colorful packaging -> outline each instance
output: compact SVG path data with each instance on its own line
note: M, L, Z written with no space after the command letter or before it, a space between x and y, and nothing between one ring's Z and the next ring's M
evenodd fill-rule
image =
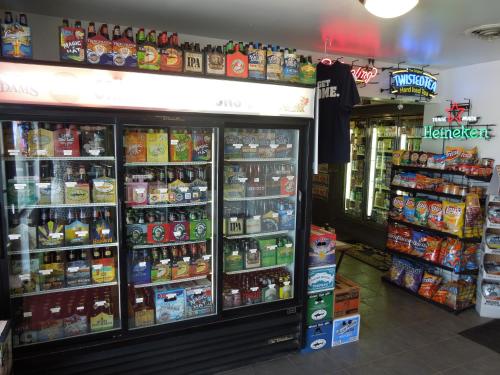
M128 67L137 68L137 45L127 38L123 37L112 41L113 65L122 67Z
M211 161L211 154L212 134L210 130L192 130L192 138L193 148L192 157L193 161Z
M64 196L66 204L85 204L90 203L90 186L88 183L66 182L65 183Z
M478 164L478 152L477 147L475 147L471 149L464 149L460 157L461 164L470 165L474 165Z
M108 177L99 177L92 180L92 203L115 203L116 195L116 180L112 178Z
M460 163L461 165L461 156L464 151L463 147L453 146L446 146L445 150L446 158L446 168L449 169L455 169Z
M103 36L99 34L92 37L87 38L87 62L91 64L108 65L113 65L113 53L112 42Z
M178 130L172 129L170 132L170 161L192 161L193 154L193 142L191 134L186 130Z
M409 221L407 222L413 223L416 221L415 214L415 208L416 202L415 198L411 197L405 197L405 205L403 210L404 220Z
M427 153L423 152L422 151L419 155L418 162L417 160L417 165L421 167L425 167L427 164L428 159L432 154Z
M465 206L465 238L477 237L481 237L483 228L483 221L482 216L481 207L478 195L474 193L470 193L466 195Z
M168 142L168 133L159 131L161 132L148 132L146 135L146 157L148 162L168 162L169 147Z
M402 264L399 258L397 258L393 257L393 261L390 268L388 272L388 274L390 281L397 285L402 286L405 270L403 263Z
M160 54L158 49L155 45L148 41L137 46L137 64L139 69L152 70L160 70Z
M335 285L335 277L336 265L331 266L318 269L309 269L308 274L308 282L307 287L309 292L316 292L325 290L334 289Z
M423 257L427 249L428 245L428 237L425 233L417 231L413 231L412 238L412 249L411 253L416 256Z
M312 225L311 228L311 232L309 242L309 250L308 254L309 258L309 267L314 267L328 265L335 265L335 253L336 235L318 226Z
M316 83L316 65L311 62L312 61L307 61L307 60L300 64L299 73L299 81L304 84L308 84L313 85Z
M429 157L428 156L427 163L427 168L444 170L446 166L446 154L436 154Z
M410 159L410 151L405 151L402 153L401 160L401 165L409 165L411 164Z
M78 220L74 220L71 224L64 226L64 241L67 246L72 246L85 245L90 243L90 239L89 224L82 222Z
M465 208L465 203L459 203L447 201L443 201L443 231L454 234L460 237L463 237L463 233Z
M428 221L427 219L427 224L429 228L438 230L442 230L443 226L443 207L441 202L437 201L430 201L429 203L428 201L429 212Z
M185 316L185 311L186 297L184 289L170 289L172 290L160 287L155 289L155 294L156 322L157 324L170 322L183 319Z
M448 238L443 244L441 252L442 254L442 263L443 265L454 269L455 272L459 272L461 265L462 241L452 238Z
M3 57L27 59L32 59L32 50L31 29L30 27L21 25L17 22L14 23L1 25L2 32L1 36L2 54Z
M44 156L50 157L54 156L54 135L52 131L47 129L41 128L37 128L29 130L28 135L28 141L30 154L29 156Z
M401 182L400 181L400 186L411 188L415 188L416 184L416 174L412 172L405 172L400 174L400 178Z
M331 291L315 294L309 294L307 298L307 324L315 324L326 321L331 321L333 317L333 304L334 306L333 292Z
M415 151L410 153L410 165L414 166L418 166L419 164L420 152Z
M185 289L186 301L186 317L193 317L211 314L214 310L211 288L209 284L207 285L195 286Z
M171 223L153 223L151 224L147 224L147 237L146 242L149 244L165 243L169 241L170 227Z
M137 131L128 131L125 135L125 159L127 163L146 162L147 158L147 140L146 133Z
M405 253L410 253L411 249L412 231L408 228L404 226L396 225L390 225L388 230L387 247L393 250Z
M429 208L428 203L426 199L416 198L415 201L415 223L422 226L427 226L427 223L429 215Z
M66 283L68 287L80 286L85 285L89 285L91 282L90 265L88 261L80 260L75 260L77 261L67 262L66 267Z
M441 264L441 250L443 241L441 238L432 236L426 235L425 240L426 241L425 246L425 251L421 256L426 260L437 264Z
M401 161L403 152L402 150L397 150L393 152L392 157L392 164L397 166L401 165Z
M442 277L426 272L425 272L423 276L422 281L420 287L418 291L418 294L426 298L432 298L437 291L442 280Z
M478 264L479 244L470 243L466 243L463 252L461 262L461 270L474 270L478 269Z
M60 44L59 48L61 61L67 61L81 63L85 62L85 31L83 28L71 27L59 27L60 35Z
M284 57L283 72L283 80L291 82L298 82L299 78L299 58L295 52L296 51L285 51Z
M392 208L389 214L390 217L395 220L403 220L404 216L403 212L404 208L404 197L398 195L393 198L392 204Z
M354 342L359 340L360 320L360 315L356 314L339 318L333 321L332 347L333 347Z
M229 77L244 78L248 78L248 56L244 54L238 50L235 50L234 52L226 55L226 75Z
M249 78L258 79L266 79L266 51L261 48L254 48L248 50L248 74Z
M267 69L266 73L267 77L267 80L282 80L283 70L283 61L284 57L282 52L280 50L273 47L272 49L268 47L267 54Z
M422 268L412 267L408 267L405 271L403 281L403 286L411 291L415 293L417 292L420 286L422 279L424 271Z
M332 343L332 321L328 321L313 325L307 327L305 338L305 345L303 350L302 348L302 353L309 353L317 351L326 348L330 348Z
M80 156L80 149L79 136L78 131L70 126L69 128L61 128L57 129L53 132L54 150L54 156L63 156L76 157Z

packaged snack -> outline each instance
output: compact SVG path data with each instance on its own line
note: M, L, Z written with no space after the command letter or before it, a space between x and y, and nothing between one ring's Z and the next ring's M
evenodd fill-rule
M418 294L426 298L432 298L438 289L440 284L442 280L442 277L426 272L425 272L423 276L422 281L420 287L418 291Z
M388 232L387 247L393 250L405 253L410 253L411 249L412 231L408 228L404 226L396 225L390 225Z
M402 156L403 152L402 150L396 150L398 151L394 151L392 155L392 164L397 166L401 165Z
M462 164L470 165L474 165L478 163L478 152L477 147L475 147L471 149L466 149L462 151L460 158L462 160L460 160Z
M459 239L448 238L445 243L442 247L441 255L443 259L441 263L445 266L452 268L457 272L460 272L461 258L462 243Z
M432 190L432 180L430 177L420 174L416 174L416 182L415 187L416 189L425 190Z
M403 214L404 204L404 197L402 196L395 196L393 199L392 204L392 208L390 212L389 211L389 215L392 219L399 220L403 220L404 216Z
M461 280L456 281L451 281L444 283L440 286L438 290L433 297L432 300L439 303L444 304L451 308L457 308L457 301L459 294L460 290L463 289L465 282Z
M456 169L461 162L461 156L463 152L464 151L462 147L454 146L446 146L445 150L446 158L446 168L449 169Z
M398 174L395 174L392 181L392 185L401 186L402 177L401 174L397 173Z
M461 270L474 270L478 269L478 260L479 248L479 244L467 243L464 248L461 261Z
M419 155L418 163L417 161L418 166L425 167L427 164L428 157L432 155L432 154L427 153L423 152Z
M460 237L463 237L464 218L465 208L465 202L456 203L458 202L443 201L443 231L454 234Z
M442 230L443 226L443 210L442 203L438 201L429 201L428 204L429 210L429 214L427 222L427 226L430 228L438 230Z
M439 264L441 259L441 251L443 242L441 238L430 236L426 237L427 242L426 247L423 256L424 259L430 262L437 263Z
M416 152L411 152L410 157L410 165L417 166L418 166L419 156L420 158L420 153L415 151Z
M393 261L391 266L389 270L389 279L394 283L397 285L401 286L402 285L405 271L405 267L404 265L399 258L393 258Z
M427 249L429 243L428 242L428 235L422 232L417 231L413 231L412 238L412 247L411 254L415 255L416 256L423 257Z
M500 207L499 205L495 205L491 204L488 206L488 210L487 214L489 222L493 224L500 224Z
M412 188L415 188L416 184L416 174L411 172L404 172L406 173L401 173L401 179L400 186Z
M486 242L487 246L491 249L500 249L500 233L491 232L487 232L486 235Z
M402 153L401 160L401 165L410 165L410 151L405 151Z
M429 210L428 203L426 199L416 198L415 201L415 223L422 226L427 226L427 223L429 214Z
M411 223L415 222L415 198L411 197L405 197L405 205L403 211L404 216L404 220L405 220Z
M466 195L465 206L465 238L477 237L481 237L482 235L483 222L481 208L478 195L474 193L470 193Z
M434 169L445 169L446 154L435 154L433 155L428 157L427 162L427 168Z
M412 291L413 292L417 292L421 283L424 270L420 268L414 267L408 267L410 268L406 268L404 273L403 282L404 287Z

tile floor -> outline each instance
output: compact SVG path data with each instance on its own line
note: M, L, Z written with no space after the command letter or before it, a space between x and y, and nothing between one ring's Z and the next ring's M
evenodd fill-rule
M359 283L362 287L361 319L360 342L350 344L309 354L292 353L286 356L221 373L218 375L265 375L269 374L304 375L311 371L315 374L342 375L376 375L380 374L429 375L463 375L467 374L482 375L500 375L500 354L458 335L461 331L488 321L479 317L473 309L456 316L412 296L380 281L381 272L346 255L340 269L341 274Z

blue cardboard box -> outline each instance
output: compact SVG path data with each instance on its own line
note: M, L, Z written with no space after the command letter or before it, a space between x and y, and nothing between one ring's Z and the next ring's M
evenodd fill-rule
M325 267L309 269L308 274L308 292L314 292L334 289L335 285L336 266L335 265L331 266L325 266Z
M360 315L358 314L338 318L333 321L333 330L332 347L341 345L353 342L359 340L360 320Z
M332 321L328 321L314 325L309 325L306 332L305 345L301 352L306 353L314 352L325 348L329 348L332 340Z

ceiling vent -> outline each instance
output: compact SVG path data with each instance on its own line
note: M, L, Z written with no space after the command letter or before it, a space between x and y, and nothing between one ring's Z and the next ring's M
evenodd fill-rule
M488 25L483 25L471 28L466 30L465 33L467 35L478 39L490 41L500 38L500 24L486 24Z

